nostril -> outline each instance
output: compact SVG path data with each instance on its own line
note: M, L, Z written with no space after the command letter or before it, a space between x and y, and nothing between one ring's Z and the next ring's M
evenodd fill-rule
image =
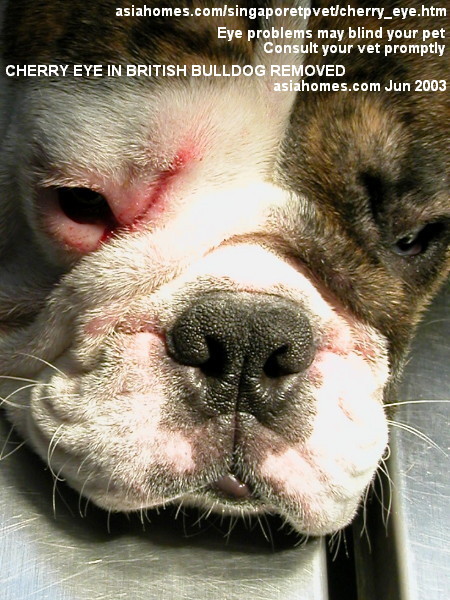
M308 319L294 304L287 301L262 297L250 298L238 294L210 293L182 313L166 336L168 353L179 364L198 367L204 375L219 378L228 374L241 372L254 378L264 375L270 378L275 378L302 372L311 364L315 351L312 330Z
M262 419L271 414L271 409L286 399L286 390L297 389L302 383L305 371L314 359L315 351L314 337L310 320L299 305L286 299L260 294L254 296L244 293L211 292L197 298L195 302L179 315L172 327L166 333L167 354L178 364L197 368L197 374L204 377L196 380L195 394L189 397L199 402L209 415L232 410L247 412ZM293 375L287 381L283 378L289 375ZM190 372L188 380L192 381Z
M263 369L264 374L270 378L276 378L298 373L305 371L311 364L314 358L315 350L312 331L307 320L298 318L296 326L289 331L289 336L293 341L282 344L273 351L268 357L264 364Z
M209 377L213 377L218 378L224 375L227 358L227 354L223 343L211 336L206 336L205 339L206 345L208 349L208 357L199 367L203 374Z
M289 353L290 347L288 344L283 345L272 353L264 364L263 371L266 376L270 378L277 378L286 375L290 374L296 371L292 371L287 364L286 357Z
M205 376L212 377L219 377L223 376L227 359L227 353L224 343L212 335L201 335L196 326L191 327L183 322L174 328L166 337L166 341L168 353L176 362L188 366L197 367Z

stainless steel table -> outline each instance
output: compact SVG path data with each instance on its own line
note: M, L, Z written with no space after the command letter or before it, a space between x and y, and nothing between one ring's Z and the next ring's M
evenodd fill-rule
M371 545L371 553L364 536L359 536L357 523L355 527L357 569L361 600L447 600L450 596L450 353L450 286L447 285L420 327L400 391L399 400L406 401L395 416L395 420L406 425L406 428L393 428L392 453L389 466L392 483L392 510L387 529L382 522L380 508L375 508L369 522ZM416 434L409 428L416 428Z
M344 598L348 600L442 600L449 597L449 465L447 455L450 405L442 403L405 404L396 415L397 420L418 428L435 441L439 449L425 439L419 439L408 431L397 429L393 432L393 453L390 467L393 480L393 509L386 535L379 505L374 501L368 509L366 528L371 541L370 552L365 535L360 536L362 517L353 525L354 544L350 544L352 532L347 532L349 558L343 558L348 574L344 581L335 579L338 568L327 557L325 540L315 540L302 547L293 547L290 539L267 542L257 526L252 530L235 530L227 540L226 527L214 522L200 528L181 514L175 522L170 514L153 515L150 523L118 515L109 519L103 512L79 502L75 494L59 485L55 490L51 476L39 459L23 446L0 462L0 600L104 600L177 599L320 600ZM401 392L401 399L408 400L449 399L450 379L449 367L450 293L448 286L438 299L421 328ZM12 436L8 439L9 426L0 419L0 447L5 455L15 450L20 442Z

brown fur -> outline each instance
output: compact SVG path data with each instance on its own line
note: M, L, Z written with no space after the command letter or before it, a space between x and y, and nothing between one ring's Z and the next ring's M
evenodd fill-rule
M450 173L450 156L448 140L450 128L450 93L446 92L383 92L378 93L332 92L299 92L285 146L282 168L287 184L314 201L323 213L319 246L309 251L307 259L313 272L322 272L328 288L357 314L385 333L391 341L394 360L403 354L413 326L422 309L449 271ZM448 50L443 57L400 54L385 58L382 54L368 57L354 49L350 54L321 56L313 53L305 62L311 64L343 64L346 69L345 81L349 83L379 81L384 86L390 79L413 82L417 79L446 79L450 71ZM395 241L418 224L437 223L442 230L435 243L424 256L400 257L391 252ZM386 21L388 27L430 29L449 26L450 21L430 17L415 21ZM310 19L309 28L317 29L355 27L355 19ZM358 18L357 24L366 28L381 27L378 20ZM397 2L385 2L381 5L390 8L404 4ZM349 2L353 6L370 6L368 2ZM408 6L420 6L420 2L409 2ZM312 76L307 82L320 81ZM345 38L342 43L356 43ZM323 6L331 3L315 2Z
M253 45L246 40L245 32L253 25L249 19L235 17L213 18L198 18L194 17L166 18L116 17L116 8L129 7L133 4L125 0L106 0L88 3L81 0L68 3L64 0L56 0L51 3L52 9L48 10L48 2L40 0L31 4L25 0L17 0L9 4L5 24L5 54L17 60L46 63L57 61L83 63L158 63L187 64L195 59L222 64L247 63L252 61ZM243 29L244 38L234 40L232 44L224 40L218 40L216 30L217 26L226 26L230 29ZM192 0L181 5L192 10L198 7L223 5L219 2L207 3L197 0ZM180 3L173 0L168 0L163 7L180 8ZM135 6L152 6L151 2L134 2ZM252 2L240 2L241 6L252 6Z

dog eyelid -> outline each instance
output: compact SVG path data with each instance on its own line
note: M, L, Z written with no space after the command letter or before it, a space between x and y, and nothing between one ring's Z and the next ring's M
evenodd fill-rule
M393 248L394 252L400 256L407 257L414 257L422 254L426 252L431 243L437 238L444 228L444 224L439 222L434 222L416 228L400 238L396 241Z

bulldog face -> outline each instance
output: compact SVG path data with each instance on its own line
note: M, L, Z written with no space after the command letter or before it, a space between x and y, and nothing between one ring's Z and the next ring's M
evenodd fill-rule
M335 531L350 522L386 448L388 437L384 403L397 379L415 321L448 270L448 157L442 96L428 97L434 108L423 115L420 104L354 95L274 95L267 80L256 78L221 80L181 78L170 80L19 79L3 83L3 141L0 158L1 204L0 389L8 417L57 475L106 510L133 511L177 502L227 514L277 513L300 532L316 535ZM157 35L149 20L130 20L122 24L80 1L79 12L47 7L45 21L28 9L6 5L6 62L93 61L191 63L199 34L204 42L195 61L255 64L261 60L259 46L237 41L221 47L210 32L198 30L198 20L159 21ZM228 23L244 30L253 24L244 19ZM111 34L107 42L98 42L98 28ZM92 42L80 34L90 22ZM82 13L83 26L73 22Z

